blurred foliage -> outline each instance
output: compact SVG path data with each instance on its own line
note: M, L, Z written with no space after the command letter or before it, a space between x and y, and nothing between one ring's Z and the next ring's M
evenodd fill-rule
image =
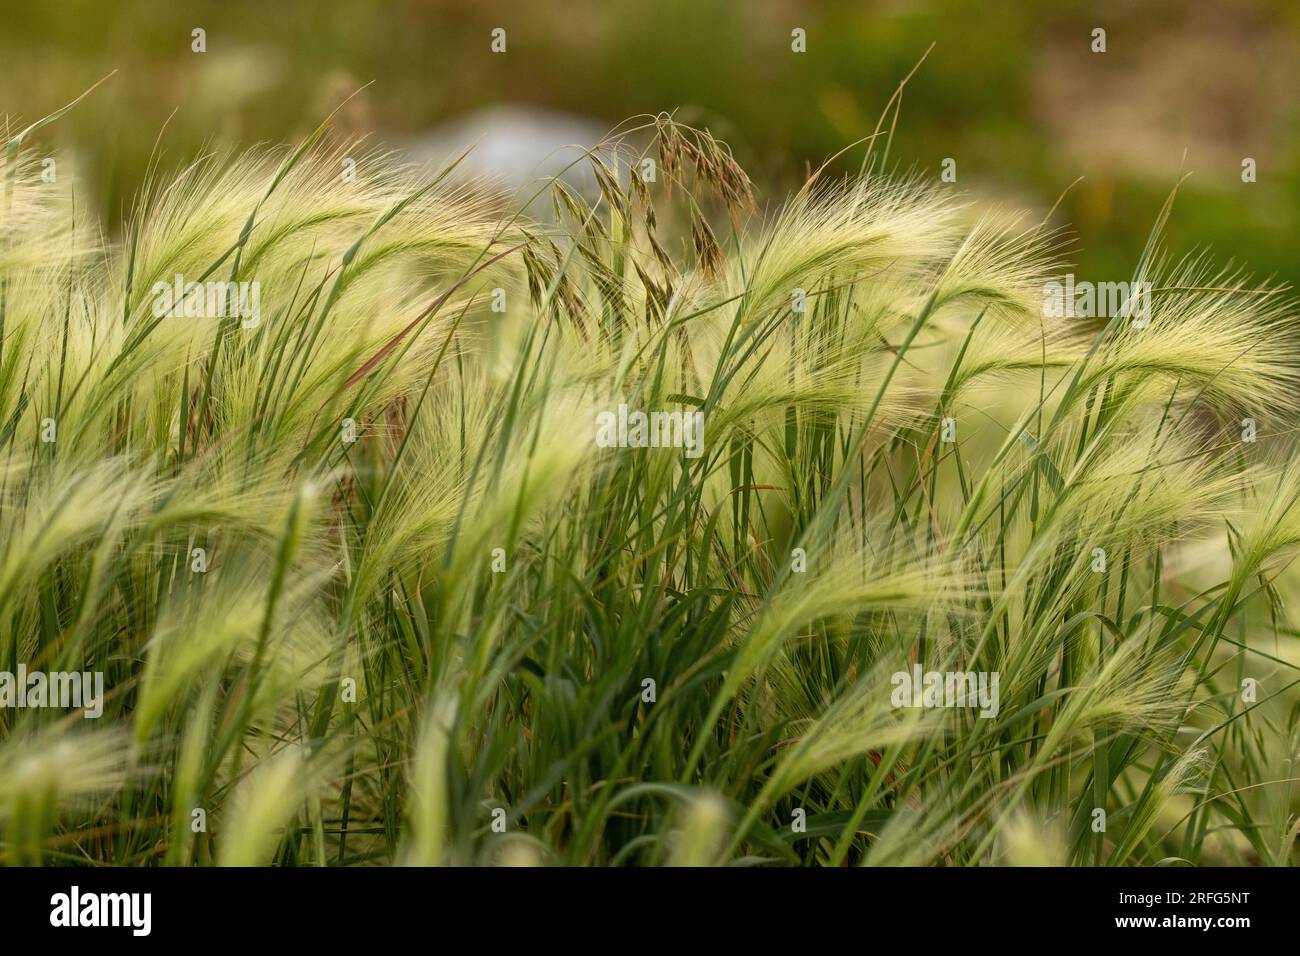
M1167 238L1178 249L1204 244L1262 274L1297 283L1300 268L1290 250L1300 202L1300 105L1300 6L1286 0L990 4L767 0L578 0L574 2L359 0L336 4L235 0L55 1L5 5L0 22L0 109L13 121L34 119L61 106L113 69L119 72L47 140L72 152L98 212L115 223L138 188L159 138L166 167L218 145L298 138L359 86L374 81L339 116L343 130L399 140L473 108L503 102L530 103L617 122L632 114L676 109L680 119L714 128L772 195L816 162L870 133L893 89L934 42L934 49L907 87L892 156L902 166L937 172L944 156L957 159L959 188L1040 217L1064 193L1055 221L1071 226L1080 273L1123 277L1136 257L1164 198L1185 171L1192 173L1181 192ZM506 55L489 52L489 31L499 25L509 31ZM790 30L807 30L808 53L791 53ZM1257 160L1259 182L1241 183L1241 159ZM206 29L208 53L191 53L190 30ZM1091 30L1107 29L1107 53L1090 52Z

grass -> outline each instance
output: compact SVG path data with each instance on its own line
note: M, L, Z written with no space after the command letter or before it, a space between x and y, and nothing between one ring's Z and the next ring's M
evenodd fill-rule
M152 169L120 243L110 244L78 212L73 189L44 183L29 142L10 140L0 240L0 670L102 671L106 690L101 719L55 708L0 708L0 860L10 864L462 864L682 865L1291 864L1297 836L1298 648L1288 563L1300 538L1300 461L1287 434L1300 402L1296 309L1284 294L1197 259L1165 258L1156 232L1130 278L1156 288L1151 323L1044 319L1041 285L1063 270L1059 235L970 214L941 183L890 176L884 138L873 139L860 177L832 182L818 175L775 210L759 212L748 178L714 137L659 117L626 127L601 150L573 158L596 169L599 197L540 182L555 217L528 221L490 190L450 174L421 178L387 156L315 134L294 150L207 157L171 177ZM618 407L704 412L704 450L597 447L596 413ZM893 707L891 676L913 668L997 673L999 710ZM154 315L156 282L258 282L260 322ZM627 173L655 159L653 183Z

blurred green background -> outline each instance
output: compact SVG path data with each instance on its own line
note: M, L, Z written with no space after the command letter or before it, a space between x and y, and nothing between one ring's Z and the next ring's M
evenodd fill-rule
M75 155L79 202L94 205L112 229L139 185L160 132L165 166L179 164L215 142L290 142L308 131L348 93L373 80L340 117L343 130L397 141L435 128L448 119L493 104L527 104L587 116L608 126L633 114L678 109L680 119L708 126L729 143L770 202L821 159L870 132L895 86L930 46L936 46L907 88L893 154L900 165L938 176L943 157L957 160L958 189L1041 217L1075 179L1054 220L1073 228L1078 272L1110 277L1128 274L1164 198L1183 172L1192 172L1175 207L1168 238L1175 251L1205 245L1263 275L1300 283L1294 238L1300 197L1300 4L1293 0L1073 3L796 2L789 0L616 0L561 2L358 0L336 3L211 0L17 3L5 0L0 17L0 109L13 125L51 113L115 68L117 74L37 142ZM507 53L488 50L493 27L507 29ZM1241 182L1242 158L1257 160L1258 182ZM206 29L207 53L191 52L191 29ZM1107 53L1090 51L1094 27L1107 29ZM791 52L791 29L807 31L807 53Z

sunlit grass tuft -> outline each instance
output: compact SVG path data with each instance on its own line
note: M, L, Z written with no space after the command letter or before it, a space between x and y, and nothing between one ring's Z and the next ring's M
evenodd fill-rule
M1133 271L1154 286L1151 324L1045 318L1041 287L1061 266L1056 234L971 220L948 191L874 171L836 183L820 178L766 215L723 144L661 116L633 125L592 156L599 195L548 182L556 217L528 222L482 184L418 179L389 156L313 136L297 150L208 157L145 183L120 243L103 244L20 148L7 168L0 251L0 670L103 672L103 717L55 708L0 707L0 860L11 863L363 865L367 864L1280 864L1293 862L1298 812L1292 779L1275 765L1297 745L1297 645L1289 560L1300 540L1300 467L1287 434L1299 391L1294 302L1197 257L1168 267L1150 249ZM698 449L598 446L595 416L619 406L705 416ZM891 681L914 670L997 674L996 708L895 706ZM258 282L260 318L156 315L156 283ZM639 178L644 156L659 160L654 181Z

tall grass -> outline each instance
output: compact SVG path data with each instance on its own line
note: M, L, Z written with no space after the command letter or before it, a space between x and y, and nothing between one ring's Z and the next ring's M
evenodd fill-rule
M878 148L855 179L819 174L785 204L761 213L746 176L712 136L657 117L572 160L597 171L599 197L546 181L555 216L527 221L490 189L444 173L423 179L389 157L315 135L293 151L211 156L144 184L121 242L107 243L16 137L5 172L0 262L0 670L103 671L107 692L100 720L63 710L0 708L0 859L10 864L1017 864L1291 863L1296 839L1297 646L1288 563L1300 538L1300 462L1287 435L1300 403L1296 310L1280 292L1159 251L1158 228L1130 278L1156 288L1151 323L1044 319L1041 285L1063 269L1057 235L971 214L937 183L888 175ZM998 673L999 713L893 707L891 674L924 669ZM597 447L595 415L618 407L704 412L704 449ZM155 315L153 286L174 278L260 283L261 322ZM1258 422L1258 441L1240 440L1245 417Z

